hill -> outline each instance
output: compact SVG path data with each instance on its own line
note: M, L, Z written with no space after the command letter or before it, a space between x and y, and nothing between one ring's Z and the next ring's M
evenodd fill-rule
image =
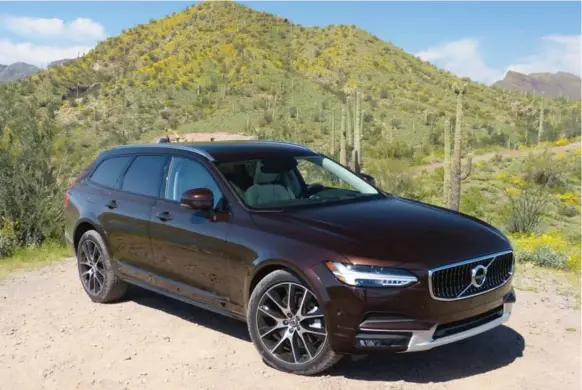
M295 141L329 154L337 151L340 125L363 130L364 171L375 176L383 190L440 205L443 193L443 169L414 176L409 166L442 160L444 125L454 121L458 102L451 86L467 82L467 92L462 105L464 141L473 154L500 150L489 162L476 159L472 170L465 171L468 160L463 161L463 171L470 174L462 188L461 211L506 225L510 232L526 232L515 228L521 215L539 222L541 209L560 234L568 237L567 247L579 249L579 235L572 226L579 225L580 173L579 155L536 158L533 162L512 164L513 159L500 152L547 144L566 145L580 135L580 101L535 96L462 80L354 26L302 27L285 19L230 2L204 2L179 13L135 27L103 42L85 56L42 71L26 79L0 84L0 257L10 255L16 246L28 246L62 238L62 195L72 179L101 149L117 144L151 141L167 131L185 133L226 131L252 137ZM542 209L536 198L530 199L530 185L545 191L542 201L551 194L554 205ZM535 206L534 214L522 211L520 206ZM564 253L558 253L556 264L565 265ZM544 260L547 252L539 252L536 258ZM504 168L511 168L511 175L505 175Z
M73 60L71 59L62 59L60 60L54 61L48 64L47 68L53 68L62 65L71 61Z
M17 80L27 77L34 74L38 73L41 69L33 65L21 62L17 62L10 65L0 65L0 83L5 82Z
M338 139L343 107L348 128L360 121L363 131L364 159L400 157L417 160L441 148L444 120L454 121L456 98L451 89L452 84L464 81L355 26L302 27L278 16L256 11L234 2L204 2L168 17L137 26L103 42L85 56L32 76L33 87L27 85L17 86L33 96L45 107L49 101L58 105L57 116L61 130L56 149L86 159L97 150L109 145L149 139L165 131L196 132L224 130L256 136L301 142L330 153L332 132ZM464 105L465 119L470 147L475 148L493 145L512 146L535 141L541 100L469 81ZM564 99L547 99L544 103L545 121L544 137L554 138L579 131L579 106ZM355 118L355 91L361 94L361 109Z
M503 80L495 82L492 86L499 87L514 91L531 92L538 94L542 94L549 97L566 97L577 100L581 100L581 78L573 74L565 72L549 73L534 73L527 75L513 71L508 71Z

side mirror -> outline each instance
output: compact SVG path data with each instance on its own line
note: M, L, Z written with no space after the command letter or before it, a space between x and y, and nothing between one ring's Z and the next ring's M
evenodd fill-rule
M212 191L207 188L196 188L188 190L182 194L180 201L180 206L191 208L195 210L202 210L204 211L212 209L214 204L214 200Z
M362 178L369 183L375 186L376 184L375 178L372 176L368 174L363 173L359 173L360 177Z

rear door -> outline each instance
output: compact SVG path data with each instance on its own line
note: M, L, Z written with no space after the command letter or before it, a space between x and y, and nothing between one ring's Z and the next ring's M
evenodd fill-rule
M85 214L98 220L100 225L106 234L104 238L107 244L110 254L116 259L118 255L118 246L121 242L115 224L117 210L110 205L111 200L118 197L116 189L124 172L133 159L132 155L123 155L106 158L99 163L87 181L88 185L84 186L78 186L77 188L86 191L86 209Z
M150 232L155 259L155 263L159 273L169 279L193 287L190 292L199 298L213 303L223 300L228 294L226 271L226 238L230 220L229 211L223 209L223 191L217 181L202 163L192 158L184 156L173 156L168 167L166 185L161 197L153 208ZM213 193L216 218L209 218L209 213L181 207L179 201L182 193L192 188L209 188Z
M129 166L119 181L116 188L106 200L106 206L109 210L102 218L102 224L106 230L110 246L115 249L112 254L118 262L121 272L143 279L143 272L152 270L153 256L149 236L149 222L153 206L159 196L168 155L137 155L132 160Z

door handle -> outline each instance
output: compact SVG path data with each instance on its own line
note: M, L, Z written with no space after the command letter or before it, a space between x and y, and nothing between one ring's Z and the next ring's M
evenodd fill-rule
M156 218L163 222L164 222L168 221L172 219L172 217L170 213L166 211L162 212L160 212L155 215Z
M117 208L117 205L116 200L110 200L106 205L109 209L113 209Z

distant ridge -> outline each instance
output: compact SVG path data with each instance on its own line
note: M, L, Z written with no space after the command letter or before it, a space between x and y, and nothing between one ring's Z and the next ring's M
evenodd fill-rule
M495 82L492 86L499 87L513 91L532 92L549 97L566 97L577 100L581 100L581 78L573 74L565 72L549 73L532 73L528 75L513 71L508 71L503 80Z

